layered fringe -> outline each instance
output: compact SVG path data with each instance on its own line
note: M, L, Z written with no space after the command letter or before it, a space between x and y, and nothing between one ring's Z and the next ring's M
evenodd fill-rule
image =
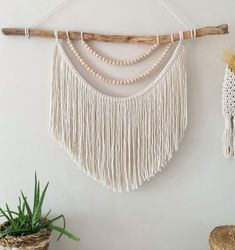
M223 114L225 118L225 127L222 140L223 146L223 151L225 158L234 158L235 156L235 76L232 70L227 65L225 72L222 94L222 98Z
M137 189L144 181L148 180L161 170L172 157L173 151L177 150L187 124L187 85L184 50L181 41L177 46L170 60L167 65L154 81L146 88L136 95L122 98L112 97L103 94L96 90L87 83L76 70L65 53L61 45L57 42L54 53L54 59L52 89L50 130L52 135L65 147L78 164L87 174L107 187L119 192Z

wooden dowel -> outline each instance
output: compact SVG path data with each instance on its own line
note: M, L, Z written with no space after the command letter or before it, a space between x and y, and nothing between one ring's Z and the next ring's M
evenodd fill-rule
M152 44L157 42L156 36L144 36L122 35L109 35L94 33L83 33L83 39L88 41L89 40L94 40L106 42L137 43L141 43ZM206 27L196 29L196 38L201 37L209 35L220 35L229 33L227 24L221 24L223 25ZM54 38L54 31L49 30L35 29L30 29L29 32L31 37L39 37ZM10 35L25 36L25 29L21 28L2 28L2 33L5 35ZM159 35L160 44L168 43L171 42L171 34L166 35ZM81 32L70 31L69 34L71 39L81 39ZM189 31L183 31L184 39L192 39L192 33L189 29ZM66 39L66 32L62 31L58 31L58 35L60 39ZM180 38L179 33L174 33L173 35L174 41L178 41Z

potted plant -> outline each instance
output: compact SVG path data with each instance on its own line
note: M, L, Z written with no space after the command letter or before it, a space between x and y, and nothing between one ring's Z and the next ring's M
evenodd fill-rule
M49 183L48 183L41 192L40 182L38 180L35 172L35 178L34 195L33 206L31 207L24 193L21 190L21 195L19 198L19 203L15 212L6 204L5 208L0 207L0 217L4 218L5 222L0 225L0 250L6 250L10 249L15 250L19 249L36 250L44 250L48 249L51 236L51 232L54 230L60 233L58 241L63 234L74 240L78 242L79 238L69 232L65 228L65 219L64 215L60 215L54 218L50 219L49 217L50 211L45 215L42 214L42 209L45 196ZM63 220L63 227L55 226L54 222L58 220Z

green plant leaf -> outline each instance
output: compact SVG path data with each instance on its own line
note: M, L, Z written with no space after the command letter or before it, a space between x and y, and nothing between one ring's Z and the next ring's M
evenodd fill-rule
M26 206L25 201L22 205L22 212L24 216L25 214Z
M17 215L18 217L18 213L13 211L11 211L11 213ZM0 214L0 217L4 217L5 216ZM2 210L6 213L7 211ZM1 214L1 210L0 212Z
M35 171L35 177L34 192L34 200L33 209L33 213L34 213L37 206L39 193L38 190L38 184L37 175Z
M32 217L33 215L29 205L26 197L21 190L21 193L25 206L26 209L30 220L31 218L32 220Z
M6 237L7 235L12 236L21 236L35 233L42 229L54 230L60 233L58 241L63 234L70 238L77 241L80 239L65 229L66 224L64 215L60 215L52 219L48 219L49 213L50 215L51 210L47 213L45 217L42 218L42 209L45 197L49 185L48 181L41 194L40 189L40 182L37 178L36 171L35 173L34 194L33 205L31 208L29 204L27 198L21 190L21 196L19 197L19 201L16 212L11 210L7 203L5 212L0 206L0 218L4 217L7 222L7 226L0 231L0 239ZM52 223L60 219L64 220L63 221L63 227L53 225ZM42 219L46 217L46 220Z
M58 216L55 218L47 221L41 225L42 228L45 227L52 225L54 225L52 223L60 219L64 220L63 221L63 229L65 229L66 223L64 215L59 215L61 216ZM62 234L60 234L57 240L59 240L61 238Z
M64 215L59 215L61 216L58 216L54 218L43 223L41 224L46 226L49 225L58 220L62 218L63 220L63 228L65 228L65 219Z
M1 233L0 231L0 239L2 239L9 234L5 233Z
M74 241L79 241L80 239L76 236L64 229L60 227L53 225L51 225L47 228L53 230L54 230L64 235L65 235L71 239L76 240ZM57 240L59 240L58 238Z
M20 205L18 205L18 214L19 214L18 218L21 219L23 216L22 210Z
M14 229L18 228L16 226L15 219L14 219L12 214L7 203L6 202L6 206L7 212L9 216L11 225L12 225Z
M51 208L45 216L46 219L50 214L51 212Z
M49 182L48 182L45 187L40 198L36 208L35 209L32 219L32 224L35 225L36 225L36 223L40 220L42 211L42 207L46 192L48 188L49 184Z
M3 217L5 217L8 222L11 223L11 219L10 218L1 207L0 210L1 214L2 212Z

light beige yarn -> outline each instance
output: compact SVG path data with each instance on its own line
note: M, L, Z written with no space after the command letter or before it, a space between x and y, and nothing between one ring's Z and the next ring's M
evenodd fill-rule
M141 184L157 174L171 158L174 151L177 150L184 133L187 123L187 83L184 48L181 40L167 64L161 72L145 89L134 95L127 97L112 97L104 94L95 89L80 75L71 62L59 41L56 42L54 53L53 76L52 87L50 129L52 136L58 140L70 154L76 163L91 177L101 183L106 187L119 192L137 189Z
M234 158L235 156L235 75L231 69L227 65L225 72L222 95L223 114L225 119L225 128L223 136L223 146L224 156L227 158Z

